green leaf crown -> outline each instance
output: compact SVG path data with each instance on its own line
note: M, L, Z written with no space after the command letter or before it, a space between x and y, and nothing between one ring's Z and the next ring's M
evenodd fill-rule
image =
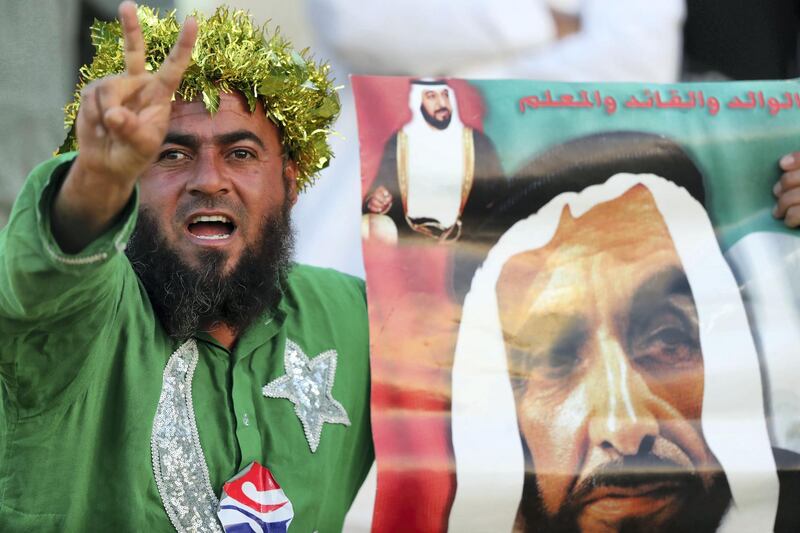
M301 190L314 182L320 170L328 166L333 155L328 140L332 124L339 112L339 101L328 64L317 64L309 57L307 49L297 53L279 31L269 34L265 26L255 26L248 12L221 7L209 18L194 12L199 28L198 37L192 53L192 60L174 97L187 101L201 99L211 114L218 109L220 93L238 92L244 95L252 112L260 99L269 119L279 127L286 155L296 163L298 168L297 187ZM72 102L65 106L65 125L69 130L66 140L56 153L78 150L74 127L81 99L81 89L94 80L125 71L122 30L119 21L107 22L95 21L91 28L93 44L96 50L92 64L81 66L79 82ZM161 18L155 9L139 5L138 14L146 49L146 69L155 71L159 68L177 39L181 27L173 11Z

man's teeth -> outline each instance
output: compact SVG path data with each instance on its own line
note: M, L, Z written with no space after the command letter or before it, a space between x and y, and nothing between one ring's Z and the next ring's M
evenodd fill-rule
M235 229L235 224L226 215L198 215L191 218L188 230L196 237L205 240L219 240L229 238Z
M197 216L192 219L190 223L194 224L200 222L213 222L232 223L232 221L225 216L221 215L212 215L210 216Z

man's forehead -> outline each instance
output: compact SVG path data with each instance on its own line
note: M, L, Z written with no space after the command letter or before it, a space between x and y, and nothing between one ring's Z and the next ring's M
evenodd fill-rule
M274 135L278 136L278 129L270 119L266 117L260 102L252 113L244 97L237 93L224 93L220 95L218 110L212 113L207 109L204 102L198 99L189 101L181 100L172 101L169 130L172 133L193 134L203 136L216 136L237 131L250 131L266 143L267 138Z
M543 247L515 255L506 262L497 283L498 304L501 308L521 306L528 309L536 302L543 304L560 302L570 306L570 300L581 298L579 293L593 290L591 286L599 273L609 279L618 279L618 286L633 282L635 277L646 275L649 264L656 270L668 264L680 265L680 261L665 222L650 192L643 186L636 186L617 199L599 204L578 218L574 217L567 206L561 213L557 229L552 239Z
M549 262L551 267L558 266L562 256L564 262L570 263L581 258L589 258L604 254L612 254L624 261L635 261L664 248L674 248L669 230L650 190L639 183L617 198L596 204L580 216L574 216L569 204L560 212L557 228L551 240L544 246L529 253Z
M237 92L230 93L221 93L219 96L219 102L217 110L213 113L209 111L201 97L198 97L192 100L185 100L177 98L171 103L171 118L193 115L204 115L210 118L222 112L238 114L244 118L258 118L254 115L262 116L264 120L268 120L263 110L263 106L259 100L256 107L252 113L250 110L248 104L244 96Z

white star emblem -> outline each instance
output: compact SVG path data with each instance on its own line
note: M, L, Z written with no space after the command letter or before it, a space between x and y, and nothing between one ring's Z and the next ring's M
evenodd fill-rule
M263 387L262 391L265 397L289 399L294 405L296 414L301 422L312 453L316 451L320 441L322 427L325 422L350 425L349 418L343 406L332 395L338 353L334 350L328 350L310 360L296 343L287 338L284 357L284 366L286 375L272 381Z

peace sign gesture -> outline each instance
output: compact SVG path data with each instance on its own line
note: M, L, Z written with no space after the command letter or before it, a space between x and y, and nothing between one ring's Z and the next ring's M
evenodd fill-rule
M154 73L146 72L144 42L133 2L123 2L118 9L124 38L126 72L119 75L96 80L83 89L76 127L80 154L79 161L92 171L101 171L109 177L134 178L142 172L162 142L168 125L172 95L179 85L184 71L189 63L197 29L194 19L188 19L175 45L159 70Z
M56 199L53 220L54 235L65 251L78 251L95 238L109 225L126 204L139 177L157 154L168 128L172 96L179 86L184 71L188 67L197 33L197 22L192 18L187 19L175 45L159 70L153 74L145 69L145 46L134 3L127 0L120 5L119 14L124 40L125 73L93 81L83 89L76 125L76 133L80 151ZM83 235L74 234L78 228Z

